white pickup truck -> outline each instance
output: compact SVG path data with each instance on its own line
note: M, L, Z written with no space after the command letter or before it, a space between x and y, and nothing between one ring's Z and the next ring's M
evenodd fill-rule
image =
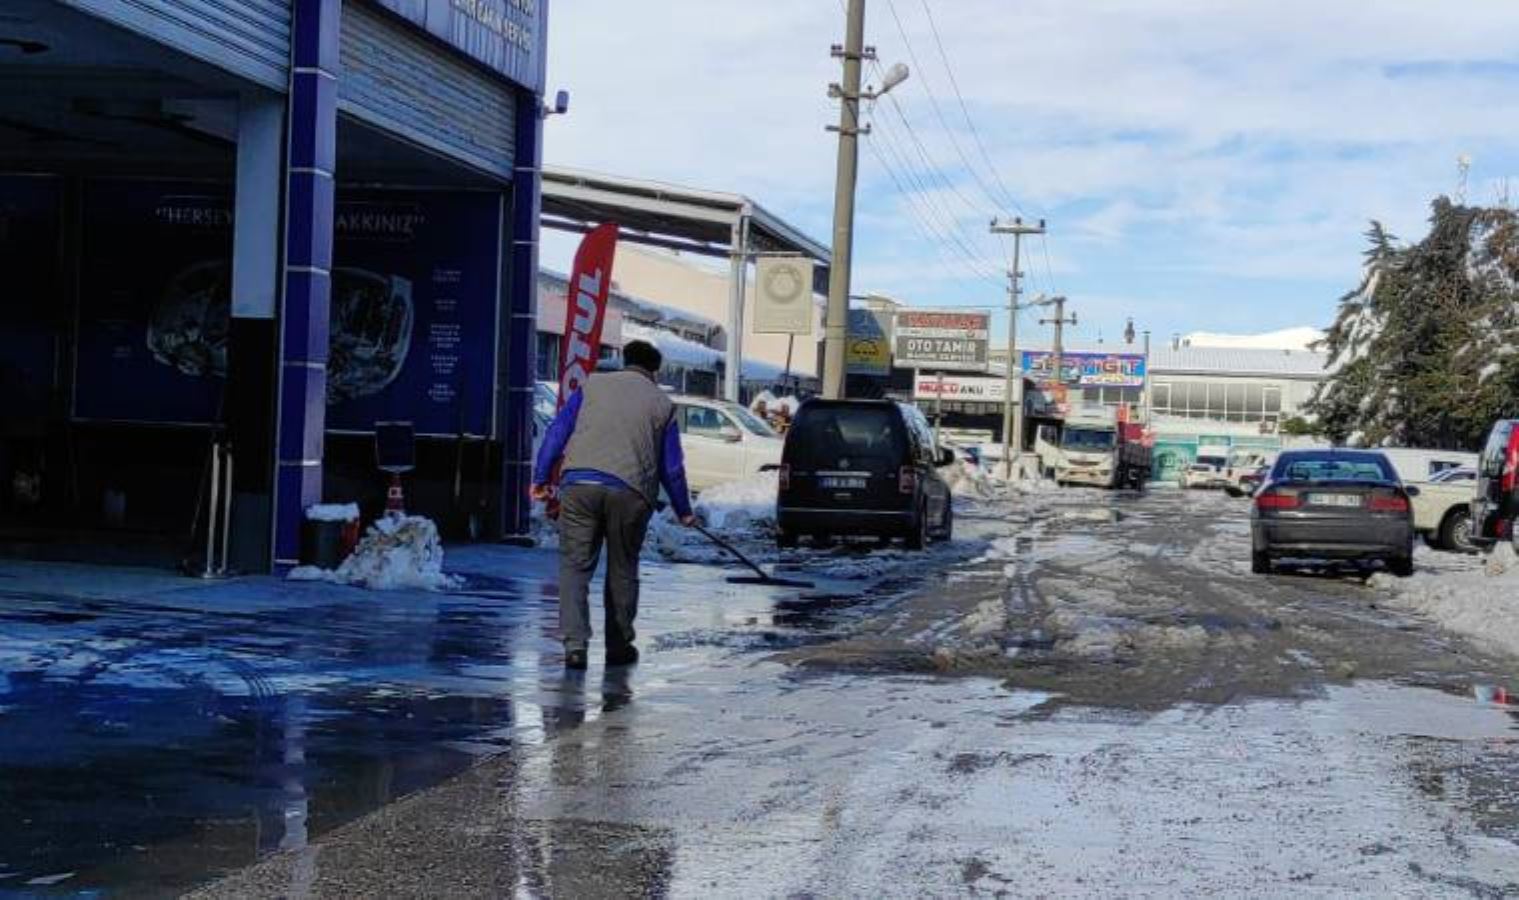
M1466 475L1472 470L1454 470L1427 482L1410 482L1408 486L1417 488L1418 493L1411 498L1415 529L1433 547L1454 552L1471 553L1478 549L1472 539L1470 506L1475 494L1475 479Z

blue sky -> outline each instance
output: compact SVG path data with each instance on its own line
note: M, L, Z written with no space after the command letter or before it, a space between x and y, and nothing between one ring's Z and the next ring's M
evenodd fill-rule
M1003 303L1008 246L985 232L992 215L1048 219L1049 237L1025 242L1027 290L1065 293L1082 319L1075 340L1116 339L1128 316L1157 335L1191 331L1259 331L1332 321L1337 297L1357 282L1366 226L1375 217L1403 238L1421 238L1431 198L1457 189L1457 157L1472 158L1468 195L1475 202L1494 203L1510 175L1519 200L1519 7L1507 0L1337 2L1181 0L868 0L867 37L883 63L908 62L914 76L869 113L874 131L861 151L854 290L884 292L918 305L985 306ZM839 0L663 0L658 4L579 0L551 8L549 85L572 91L571 114L549 121L545 152L550 162L747 194L824 240L830 233L835 143L824 127L838 116L824 89L840 75L827 47L843 38ZM546 241L545 265L567 266L569 242ZM1041 334L1025 316L1024 333Z

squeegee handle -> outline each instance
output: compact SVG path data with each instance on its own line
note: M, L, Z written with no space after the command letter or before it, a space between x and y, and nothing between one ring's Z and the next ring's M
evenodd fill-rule
M714 544L732 555L762 578L767 579L771 578L762 569L729 543L696 522L693 527Z

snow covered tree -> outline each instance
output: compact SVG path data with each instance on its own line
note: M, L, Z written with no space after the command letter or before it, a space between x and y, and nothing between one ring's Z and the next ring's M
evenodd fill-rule
M1458 207L1441 197L1434 202L1429 235L1418 244L1403 247L1376 222L1371 225L1363 282L1341 299L1339 312L1323 343L1333 372L1317 391L1309 406L1324 434L1341 443L1475 449L1496 417L1519 414L1519 221L1511 210Z

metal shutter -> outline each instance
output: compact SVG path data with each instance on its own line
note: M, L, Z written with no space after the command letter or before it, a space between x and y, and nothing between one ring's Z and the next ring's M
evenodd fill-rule
M67 4L151 38L187 54L280 92L287 91L291 27L290 0L63 0Z
M513 176L516 89L460 57L457 52L426 36L415 28L353 0L344 4L341 22L338 98L340 111L507 180Z

